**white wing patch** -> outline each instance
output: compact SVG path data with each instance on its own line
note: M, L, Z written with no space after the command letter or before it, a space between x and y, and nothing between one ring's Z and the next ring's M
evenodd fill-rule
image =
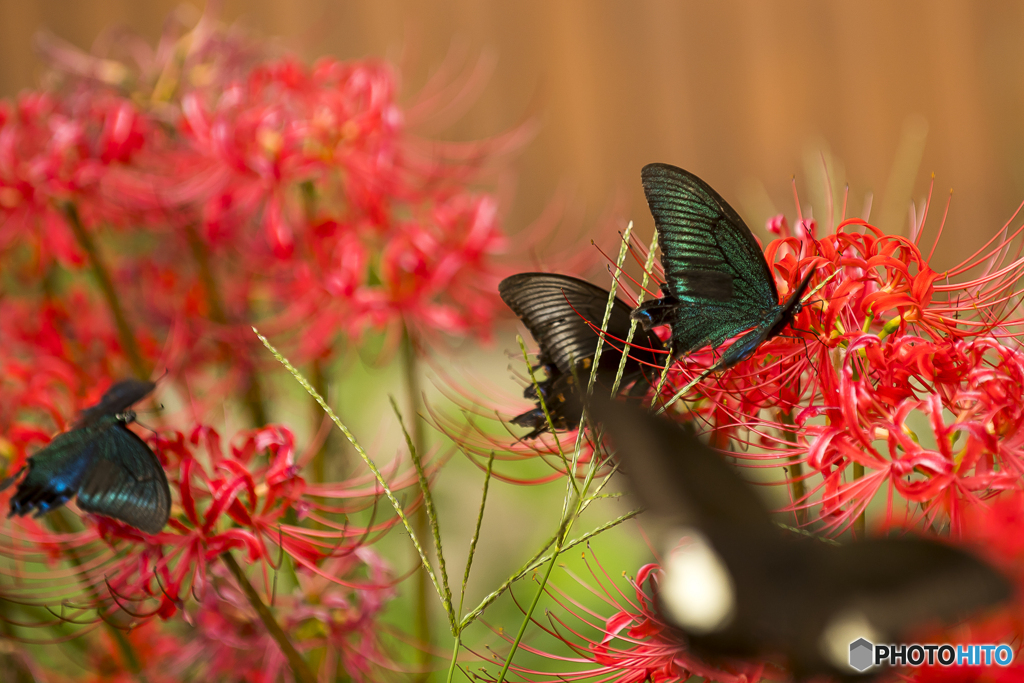
M659 596L671 619L682 628L696 635L712 633L727 626L735 613L735 588L725 564L703 535L695 529L687 527L672 530L670 538L676 539L666 554L664 565L664 580L660 587Z

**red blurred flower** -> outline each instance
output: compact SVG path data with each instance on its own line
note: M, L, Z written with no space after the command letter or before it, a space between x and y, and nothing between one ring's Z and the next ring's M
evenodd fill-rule
M656 595L659 567L653 563L641 567L635 580L627 579L628 589L625 593L610 579L598 562L599 572L590 571L597 585L580 584L616 612L604 618L550 583L546 589L567 617L549 612L549 626L534 619L534 623L551 636L569 646L575 657L570 658L521 644L520 648L551 659L577 664L579 668L554 674L522 669L513 664L511 668L534 682L588 680L617 683L629 683L687 681L696 677L719 683L755 683L771 672L779 673L768 664L743 662L710 664L691 652L675 631L661 619L653 598L644 587ZM510 636L502 634L506 640L512 641Z

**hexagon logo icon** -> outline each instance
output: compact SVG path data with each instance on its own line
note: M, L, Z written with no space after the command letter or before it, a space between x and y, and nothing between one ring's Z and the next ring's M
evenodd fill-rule
M873 664L873 644L864 638L860 638L850 643L849 662L850 666L859 672L863 672Z

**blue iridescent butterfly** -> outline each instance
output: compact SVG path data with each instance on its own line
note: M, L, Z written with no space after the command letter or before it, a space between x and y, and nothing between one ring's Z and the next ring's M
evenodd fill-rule
M126 426L136 418L131 406L153 391L155 383L129 379L115 383L95 405L83 410L72 429L55 437L48 445L28 458L28 473L21 481L10 501L9 515L23 516L33 511L37 517L62 506L75 495L81 510L117 519L151 535L159 532L167 522L170 512L170 490L163 468L150 447ZM21 472L0 483L0 491L10 486Z
M732 207L704 181L685 170L666 164L649 164L642 169L642 180L648 204L655 221L665 275L667 296L641 304L631 315L647 329L667 323L672 329L671 346L674 357L685 355L709 345L715 348L744 331L749 330L725 350L713 369L725 369L751 357L760 344L780 334L802 309L801 300L815 272L812 268L785 301L781 303L770 268L752 233Z

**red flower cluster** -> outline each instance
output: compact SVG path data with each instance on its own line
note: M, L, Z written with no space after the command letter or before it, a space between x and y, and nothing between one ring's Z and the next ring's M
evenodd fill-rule
M142 417L157 430L147 439L168 474L174 502L170 522L160 534L148 535L108 518L85 516L80 524L64 511L7 522L0 533L0 616L6 636L48 643L104 624L126 629L179 615L195 627L194 638L179 638L169 626L131 640L154 653L151 680L166 680L171 674L278 680L282 667L295 665L256 621L252 598L219 574L226 553L260 569L259 592L269 601L284 556L295 566L293 590L274 599L284 629L297 631L299 651L321 651L320 666L346 670L354 680L368 680L393 657L384 649L378 615L394 594L391 570L369 547L398 521L370 472L339 481L308 481L303 476L323 441L299 456L291 429L267 423L268 385L261 370L272 362L251 332L256 323L298 362L323 362L367 333L384 335L386 350L404 333L421 349L425 338L442 333L486 337L498 298L496 255L506 247L489 170L523 142L525 129L480 142L448 143L420 137L415 127L474 89L477 73L428 86L418 99L399 103L397 74L382 61L324 59L312 66L267 51L205 18L191 32L165 35L155 52L129 40L128 58L88 55L50 39L44 43L57 86L0 105L0 249L7 273L0 302L4 326L0 348L0 452L3 477L16 471L114 380L126 376L157 377L171 404L181 396L189 409ZM411 511L419 505L415 471L398 456L381 466L388 483ZM225 444L209 423L235 403L248 405L253 426ZM109 678L134 667L119 635L110 642L123 651L100 660ZM206 669L188 672L180 664L190 657L206 660ZM429 477L437 464L420 453Z
M182 433L156 434L149 439L180 502L167 527L160 534L148 535L113 519L98 516L84 531L56 533L35 518L11 521L0 546L0 553L16 563L37 561L41 552L52 561L71 555L93 557L88 569L79 566L47 572L15 570L21 584L5 590L5 598L18 603L48 605L52 595L92 594L100 597L110 615L123 610L139 621L155 615L167 619L183 608L190 594L202 597L208 591L208 569L224 552L241 549L248 564L262 564L265 587L270 591L270 570L275 571L286 553L303 574L356 590L386 588L376 578L369 582L344 578L352 571L333 573L338 558L347 558L348 570L368 539L389 529L398 519L387 514L363 527L346 520L348 516L375 507L379 492L369 475L337 483L310 485L298 474L305 462L295 457L294 438L287 428L272 426L246 433L225 455L218 432L199 425L187 439ZM409 468L393 477L390 485L399 490L416 483L416 473ZM83 597L83 612L96 608Z
M884 490L884 511L875 522L885 528L947 530L953 538L988 551L991 560L1017 578L1024 560L1014 527L1020 522L1024 467L1024 411L1020 388L1024 383L1024 358L1015 335L1020 328L1016 285L1024 271L1024 260L1010 246L1024 229L1008 234L1008 226L979 251L945 273L934 272L919 247L921 220L913 239L886 235L864 220L850 219L818 238L814 222L801 219L795 235L782 215L769 221L768 229L780 236L764 250L784 299L811 268L820 287L783 335L761 345L751 357L728 370L700 378L716 360L716 350L704 349L673 364L659 398L664 402L687 389L668 414L708 425L713 443L748 467L784 467L780 483L789 484L793 502L786 508L804 525L829 534L842 533L861 520L869 503ZM632 585L637 599L629 600L614 586L600 583L596 591L615 613L599 622L569 599L558 602L585 625L585 629L548 615L555 627L536 624L571 647L581 663L597 666L558 676L623 682L684 680L696 674L720 682L786 677L786 672L749 666L715 671L692 655L679 635L662 621L643 587L646 581L656 590L655 566L647 565ZM1018 648L1023 630L1019 604L1012 612L941 637L943 642L1011 642ZM1016 680L1018 668L964 671L937 667L906 674L908 680ZM479 430L468 438L470 452L482 458L500 437ZM566 446L566 434L530 446L552 463L560 477L554 439ZM518 443L507 450L506 459L528 457ZM536 680L554 680L551 674L520 670ZM990 506L990 498L1001 491L1009 491L1004 501ZM956 281L970 270L974 279Z
M834 232L816 240L804 229L801 237L790 236L784 218L773 222L784 236L767 247L766 256L786 288L793 288L807 268L816 268L823 287L792 324L791 331L762 345L752 357L720 375L706 378L693 388L688 408L711 424L718 445L732 440L760 448L758 453L734 449L729 454L760 464L809 465L812 471L790 477L801 482L816 473L821 481L793 502L795 510L820 506L820 519L836 533L848 527L880 490L886 490L888 521L898 497L928 523L948 521L959 528L962 507L996 490L1018 486L1022 471L1020 429L1024 416L1017 388L1024 375L1024 356L1006 339L1016 324L1013 287L1024 270L1024 259L1006 261L1011 235L943 274L933 271L915 243L899 236L888 236L859 218L845 221ZM692 355L674 367L664 392L666 400L714 361L711 351ZM949 279L982 263L985 272L973 280L952 284Z
M64 306L66 286L84 264L96 270L104 308L118 309L107 325L137 375L158 366L185 380L211 404L240 387L252 397L255 370L266 355L255 350L251 327L256 322L298 361L330 359L340 337L356 341L366 332L387 332L393 342L406 329L417 338L441 333L487 337L497 300L495 257L505 246L495 195L486 191L488 167L521 144L526 129L476 143L447 143L421 138L410 128L444 105L436 83L404 107L397 100L398 79L384 62L323 59L311 68L289 57L271 59L204 19L190 34L165 37L160 51L134 64L86 55L51 41L46 44L62 85L60 91L27 93L14 105L0 104L0 250L9 269L41 287L18 291L18 300L32 306ZM474 88L473 75L451 83L450 95ZM227 381L211 381L210 370L228 372Z

